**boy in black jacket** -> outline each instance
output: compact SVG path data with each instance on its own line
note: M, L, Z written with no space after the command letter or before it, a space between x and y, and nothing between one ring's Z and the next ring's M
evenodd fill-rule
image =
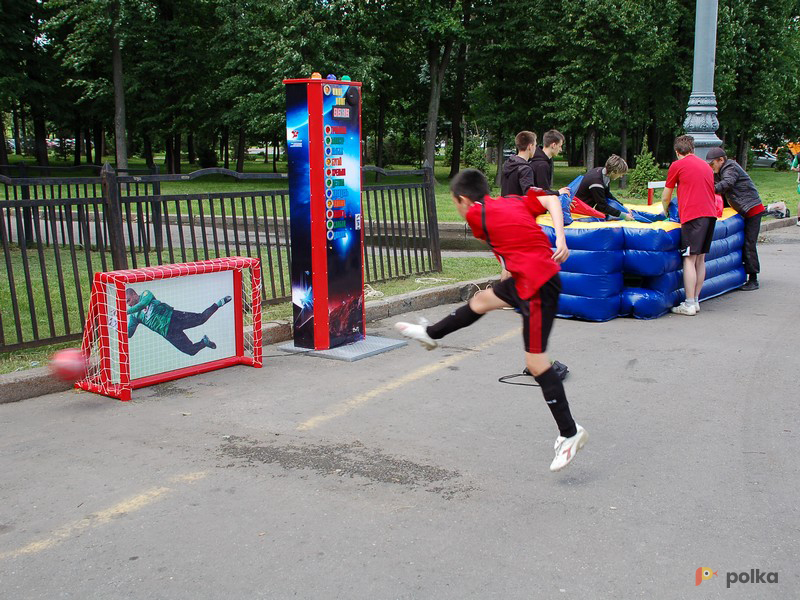
M627 220L633 220L633 216L629 213L624 213L608 204L607 198L615 199L610 190L610 181L617 179L627 173L628 169L627 163L617 155L612 155L606 162L605 167L598 167L587 171L576 192L575 197L581 200L593 208L607 215L615 217L621 217Z
M515 195L520 196L526 194L528 189L535 186L533 170L529 162L535 151L537 138L535 133L528 131L521 131L515 137L515 145L518 153L507 160L503 166L501 181L501 196Z
M757 252L757 242L761 221L765 208L755 187L750 177L738 163L728 159L724 150L719 147L709 149L706 159L714 172L715 192L725 197L727 204L745 218L743 257L744 268L749 277L748 281L742 286L741 290L750 291L760 288L757 277L760 270L760 265Z
M549 191L555 195L559 195L569 193L569 187L563 187L556 192L552 192L552 185L554 173L554 169L553 158L561 152L565 139L563 135L558 131L553 129L546 132L543 136L543 145L536 148L530 162L533 171L534 181L534 186Z

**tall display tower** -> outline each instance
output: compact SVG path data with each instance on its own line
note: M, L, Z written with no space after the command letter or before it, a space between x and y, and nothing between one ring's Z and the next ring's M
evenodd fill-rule
M315 74L309 79L285 80L287 108L287 140L291 217L293 331L295 347L323 350L363 340L365 336L365 315L363 271L363 240L361 196L361 83L329 76L326 80Z

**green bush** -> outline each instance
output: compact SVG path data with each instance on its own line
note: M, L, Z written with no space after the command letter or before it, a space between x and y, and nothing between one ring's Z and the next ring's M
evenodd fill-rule
M416 165L420 164L422 141L420 137L414 134L406 135L393 133L384 137L384 157L386 165Z
M464 150L462 154L462 159L466 167L477 169L484 173L486 172L488 165L486 158L485 152L482 146L481 139L475 136L470 136L465 141L464 146Z
M636 167L628 172L628 177L629 193L632 195L647 194L647 187L649 182L661 180L662 174L651 152L649 151L647 143L647 136L645 135L643 141L641 153L635 156L635 161Z
M782 146L777 149L776 155L777 161L775 167L776 171L788 171L790 166L791 161L793 160L793 155L787 146Z
M207 146L201 146L198 151L198 162L201 168L213 168L218 166L218 161L217 156L213 149Z
M751 170L753 168L755 159L756 157L755 153L752 148L751 146L749 149L748 147L747 160L747 171ZM728 154L729 158L732 155Z
M446 142L443 160L445 165L449 165L452 161L453 149L453 143L452 138Z

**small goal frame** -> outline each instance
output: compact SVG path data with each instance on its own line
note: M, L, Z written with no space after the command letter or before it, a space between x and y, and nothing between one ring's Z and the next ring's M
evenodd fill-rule
M77 388L126 401L131 400L131 390L159 383L235 365L262 366L261 304L261 269L259 259L244 257L226 257L204 261L95 273L92 284L91 295L81 349L89 362L87 376L74 384ZM233 304L235 328L235 355L187 367L167 371L135 379L131 378L129 345L125 297L125 285L189 276L221 272L233 271ZM115 305L111 311L106 300L106 291L110 285L115 288ZM117 349L111 349L111 331L115 333ZM112 368L112 354L118 357L118 368Z

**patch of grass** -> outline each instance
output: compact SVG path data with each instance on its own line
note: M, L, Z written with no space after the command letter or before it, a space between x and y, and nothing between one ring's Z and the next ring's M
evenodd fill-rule
M763 202L766 204L783 201L791 208L792 214L796 214L794 209L797 207L797 202L800 201L800 195L797 194L797 173L789 171L780 172L766 167L756 167L747 171L758 190Z
M409 292L443 286L462 281L466 281L488 277L495 275L499 276L500 266L496 259L487 257L470 257L458 258L442 258L443 269L441 273L432 273L420 276L413 276L381 283L372 284L373 289L382 293L386 296L392 296Z

